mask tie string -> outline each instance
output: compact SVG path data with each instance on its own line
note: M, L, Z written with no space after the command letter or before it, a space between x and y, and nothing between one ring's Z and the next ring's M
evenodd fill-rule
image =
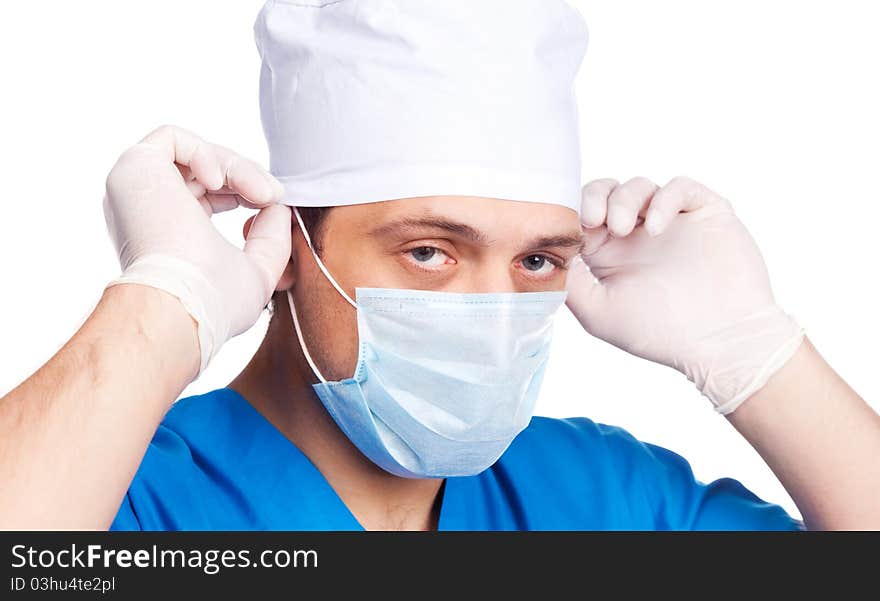
M346 300L357 310L357 304L336 281L317 254L315 250L310 237L305 227L302 219L297 207L293 207L293 211L305 240L318 266L328 280L342 297Z
M293 207L294 214L299 225L299 227L316 263L326 278L341 296L350 304L357 309L357 304L336 281L317 254L312 243L310 236L305 226L297 207ZM320 382L326 384L327 380L323 376L317 367L308 350L303 337L292 295L289 289L287 291L287 298L297 338L306 360L311 369Z
M326 384L327 381L320 372L313 360L308 351L302 334L292 296L292 295L289 289L287 291L287 297L292 317L295 330L301 349L308 364L311 369L320 382Z

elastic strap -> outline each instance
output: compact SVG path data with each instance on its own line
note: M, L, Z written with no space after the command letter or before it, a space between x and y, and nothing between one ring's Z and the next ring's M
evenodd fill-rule
M296 334L303 353L306 359L308 364L315 375L321 383L327 383L327 381L322 375L308 352L301 330L298 320L296 311L290 290L288 288L287 293L287 297L293 321Z
M343 296L353 307L357 308L357 304L345 291L337 282L330 273L314 249L310 236L305 227L302 219L297 207L293 207L293 211L305 240L318 266L328 280L333 286L339 294Z

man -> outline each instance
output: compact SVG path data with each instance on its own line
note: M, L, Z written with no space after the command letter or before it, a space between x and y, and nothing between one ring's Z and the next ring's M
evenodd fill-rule
M586 30L563 1L448 3L346 0L328 3L268 2L257 21L257 41L264 59L261 104L275 178L248 160L179 128L162 126L123 154L108 177L105 212L123 269L80 330L48 363L0 401L0 526L22 528L208 529L863 529L880 527L879 416L831 369L774 300L760 253L725 199L686 177L659 187L647 179L592 181L581 192L571 82L586 43ZM671 366L687 375L767 461L804 514L803 525L732 479L698 483L683 457L587 419L530 418L546 359L553 314L563 300L589 332L636 355ZM227 339L250 327L271 297L274 310L265 340L247 367L224 389L172 403ZM243 251L221 238L208 215L240 205L261 209L247 225Z

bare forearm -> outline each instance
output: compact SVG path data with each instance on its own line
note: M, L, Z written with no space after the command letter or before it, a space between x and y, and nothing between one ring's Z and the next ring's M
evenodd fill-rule
M729 420L750 442L773 470L802 512L806 526L811 529L880 529L880 426L880 417L825 361L806 338L792 359L760 390L729 416Z
M0 528L106 528L112 520L152 436L168 407L197 372L199 356L194 324L176 298L155 289L136 285L121 285L108 288L91 316L74 336L49 362L0 401L0 524Z

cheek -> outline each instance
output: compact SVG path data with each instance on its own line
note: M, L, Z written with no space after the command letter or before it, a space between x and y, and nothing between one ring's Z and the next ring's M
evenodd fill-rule
M324 377L332 382L352 377L356 365L358 344L356 310L319 274L320 278L310 278L309 285L298 293L303 311L301 318L304 335L309 352Z
M346 302L339 313L333 316L331 324L327 324L328 330L326 353L327 352L326 362L330 375L324 375L330 380L342 380L353 376L357 361L359 343L357 331L357 322L355 309Z

